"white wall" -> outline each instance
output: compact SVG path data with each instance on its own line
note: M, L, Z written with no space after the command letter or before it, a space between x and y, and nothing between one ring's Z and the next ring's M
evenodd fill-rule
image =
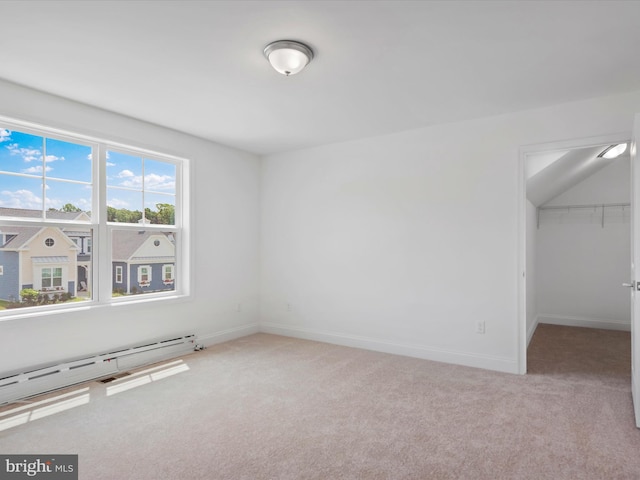
M601 222L601 210L595 209L592 215L580 210L555 212L548 216L542 215L537 237L537 283L536 287L539 322L544 323L630 330L630 302L628 289L622 288L621 283L630 281L630 229L628 207L624 213L619 209L605 210L605 223L603 228ZM628 155L619 159L548 203L548 205L581 205L611 203L628 203L630 199L630 173Z
M537 278L536 269L537 247L537 209L529 200L526 203L526 319L527 345L530 343L538 323L537 316L538 309L537 304L537 293L536 288Z
M162 302L84 310L12 320L0 320L0 373L31 366L102 352L114 347L172 335L195 333L205 344L257 331L258 313L258 215L260 160L255 156L163 128L4 82L0 82L0 115L6 116L184 157L191 160L192 180L192 195L193 297L191 301L179 303Z
M634 112L640 111L640 92L506 115L420 129L391 135L267 156L263 162L261 253L261 330L513 372L519 371L519 326L518 273L519 149L523 146L630 131ZM477 320L486 322L486 334L475 334Z

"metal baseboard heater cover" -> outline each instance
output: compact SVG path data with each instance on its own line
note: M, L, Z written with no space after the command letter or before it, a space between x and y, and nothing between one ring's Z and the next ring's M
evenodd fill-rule
M69 386L86 381L95 379L121 372L126 370L175 357L193 351L195 346L195 335L191 334L184 336L161 340L143 344L72 361L11 375L0 379L0 405Z

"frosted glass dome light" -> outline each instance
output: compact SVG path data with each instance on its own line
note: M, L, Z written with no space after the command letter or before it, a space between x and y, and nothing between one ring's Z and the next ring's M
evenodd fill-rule
M282 40L273 42L266 46L264 50L264 54L275 70L284 75L289 76L299 73L313 58L314 54L310 47L302 43L288 40Z

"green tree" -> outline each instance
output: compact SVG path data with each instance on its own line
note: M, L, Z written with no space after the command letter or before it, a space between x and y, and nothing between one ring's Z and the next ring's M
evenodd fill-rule
M167 225L175 225L175 209L174 205L163 203L157 203L156 207L158 211L157 214L157 220L155 223Z
M158 212L153 211L149 208L145 208L145 218L148 223L155 224L159 223L158 220Z
M115 207L107 206L107 221L110 222L115 222L116 220L117 209L113 208Z
M60 210L64 212L81 212L82 210L74 205L70 203L68 203L64 205Z
M121 223L137 223L142 217L142 212L138 211L133 211L126 209L117 209L115 216L115 221Z

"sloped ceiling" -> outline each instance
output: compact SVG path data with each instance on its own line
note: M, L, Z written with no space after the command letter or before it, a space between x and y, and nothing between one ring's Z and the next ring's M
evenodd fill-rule
M527 199L536 207L543 205L581 182L598 171L613 163L616 159L608 159L598 156L608 145L550 153L545 153L538 156L533 156L527 160L537 172L528 178L526 184ZM542 163L543 168L539 168Z

